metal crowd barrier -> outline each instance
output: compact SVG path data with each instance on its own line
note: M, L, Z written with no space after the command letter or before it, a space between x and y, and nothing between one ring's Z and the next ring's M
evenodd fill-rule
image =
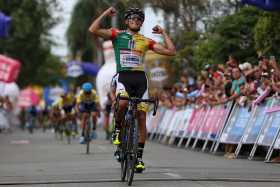
M215 154L223 144L229 144L236 145L235 153L235 157L239 157L243 147L246 147L250 152L248 159L254 159L256 151L259 147L263 147L266 155L264 159L265 162L270 162L272 154L276 150L280 150L280 102L279 98L273 97L267 99L262 103L253 107L254 108L239 106L238 104L228 103L227 104L213 107L197 108L188 106L180 110L170 109L163 107L159 108L156 116L152 116L152 113L148 113L147 122L147 128L149 140L169 145L175 145L175 146L210 152Z

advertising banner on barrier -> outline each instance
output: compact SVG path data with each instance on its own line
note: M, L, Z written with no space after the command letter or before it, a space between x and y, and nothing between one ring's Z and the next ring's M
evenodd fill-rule
M266 114L265 116L265 112L270 105L271 104L271 100L259 105L256 109L256 111L252 117L252 118L248 127L244 135L244 137L242 141L243 144L254 144L256 141L261 130L263 125L265 125L265 121L264 121L267 116Z
M208 108L209 112L207 114L205 122L202 128L201 128L199 133L198 136L199 139L206 139L208 135L211 131L212 128L214 124L218 122L218 119L219 115L216 107L213 108L209 109Z
M268 115L271 115L268 118L267 124L265 128L261 133L258 140L258 145L262 145L269 146L272 144L274 139L277 134L278 130L280 127L280 112L276 112L272 113L268 113ZM275 102L275 105L280 103L279 102L278 100L276 104Z
M192 115L193 109L191 108L186 108L183 113L183 116L180 123L177 128L175 134L176 137L182 137L184 133L185 129L187 129L191 115Z
M217 117L213 124L211 126L210 133L208 137L209 140L214 140L218 137L218 133L220 132L223 127L225 120L229 111L229 107L225 108L224 106L218 106L216 109L216 113Z
M168 126L167 130L165 135L168 136L170 136L177 127L181 120L183 115L184 110L179 110L177 111L176 111Z
M206 114L205 110L202 108L198 109L195 109L195 110L191 117L190 122L190 123L187 128L187 135L189 136L196 137L196 136L198 133L199 129L201 125L200 120L201 122L201 118L202 120Z
M155 132L155 131L158 127L158 126L160 123L161 119L162 119L164 114L166 110L166 108L162 107L158 109L156 115L154 116L151 114L154 112L149 112L147 116L146 127L147 125L147 132L150 133Z
M280 136L279 134L274 145L274 149L280 149Z
M174 111L170 109L166 109L168 110L166 111L161 123L160 123L157 133L162 134L160 135L164 135L164 134L166 131L174 115Z
M227 124L226 128L223 133L221 137L221 142L224 143L231 143L238 144L241 139L242 136L248 122L250 118L250 112L248 112L248 108L247 107L243 107L237 106L236 110L233 112L235 112L231 117L231 119L227 122L230 124Z

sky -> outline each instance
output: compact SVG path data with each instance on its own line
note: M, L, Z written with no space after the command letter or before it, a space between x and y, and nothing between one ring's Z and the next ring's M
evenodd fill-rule
M52 35L53 40L57 43L58 46L53 46L52 49L52 53L59 56L63 57L67 56L68 52L66 38L66 36L65 36L67 28L70 22L71 17L71 13L73 9L74 6L78 0L61 0L59 1L58 1L62 9L62 11L56 12L54 12L54 16L57 16L61 18L61 22L58 24L50 31Z
M71 13L74 7L78 0L61 0L59 1L61 8L62 6L62 11L56 12L54 12L54 16L58 16L62 19L60 23L57 25L50 31L53 39L57 44L57 46L53 46L52 49L52 53L61 57L65 57L67 56L69 52L68 51L66 39L65 34L71 18ZM145 21L141 30L141 33L148 37L157 41L161 40L159 39L161 38L154 34L152 34L152 28L157 24L163 26L163 23L162 12L158 12L156 15L151 8L147 7L146 9L145 7L145 14L146 16Z

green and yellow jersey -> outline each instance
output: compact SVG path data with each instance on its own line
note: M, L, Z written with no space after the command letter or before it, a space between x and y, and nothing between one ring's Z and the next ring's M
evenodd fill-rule
M112 28L112 35L111 37L115 53L115 57L117 66L117 72L126 71L144 71L144 56L147 50L153 49L153 47L155 43L156 42L150 39L149 39L138 33L133 35L131 34L127 31L120 31L116 29Z

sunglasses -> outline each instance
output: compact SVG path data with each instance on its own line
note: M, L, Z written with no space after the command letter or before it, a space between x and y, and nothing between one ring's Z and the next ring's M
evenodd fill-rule
M135 14L135 15L128 16L130 17L127 19L135 21L139 21L143 22L144 21L143 18L142 18L139 16Z

